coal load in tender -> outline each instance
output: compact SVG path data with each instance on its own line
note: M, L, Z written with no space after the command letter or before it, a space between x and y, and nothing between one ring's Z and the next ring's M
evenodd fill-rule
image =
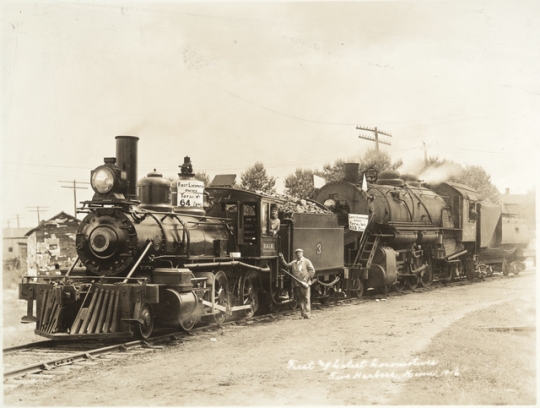
M291 197L287 196L281 196L279 197L287 201L279 205L278 210L282 213L286 214L297 213L313 213L328 214L332 214L332 212L324 208L323 206L312 201L301 199L295 199Z

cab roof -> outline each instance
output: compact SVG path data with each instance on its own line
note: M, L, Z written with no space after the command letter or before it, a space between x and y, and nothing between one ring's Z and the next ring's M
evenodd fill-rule
M227 196L227 199L234 201L259 201L263 200L278 204L282 204L287 202L287 200L271 195L261 192L256 192L244 190L228 187L207 187L205 191L215 196L223 197Z

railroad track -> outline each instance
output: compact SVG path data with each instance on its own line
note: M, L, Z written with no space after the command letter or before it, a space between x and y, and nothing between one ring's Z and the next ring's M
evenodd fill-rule
M298 313L294 310L288 309L277 312L258 315L231 320L221 324L212 323L205 326L200 326L188 332L182 332L168 333L155 336L147 340L137 340L126 342L70 342L44 341L31 343L3 349L4 371L4 384L5 390L66 374L74 370L132 356L150 353L176 343L193 340L191 337L217 330L229 325L243 325L261 322L267 322ZM385 295L373 290L368 291L362 298L348 298L338 299L325 304L314 303L312 307L315 312L345 304L355 305L390 297L407 295L412 293L438 290L455 286L473 285L476 281L460 280L459 281L443 283L437 282L428 287L419 287L414 290L406 289L401 293L391 292ZM502 278L502 275L493 275L489 280Z

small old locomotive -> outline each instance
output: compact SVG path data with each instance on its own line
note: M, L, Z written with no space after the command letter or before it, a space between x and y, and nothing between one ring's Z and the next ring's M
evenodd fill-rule
M51 277L24 276L20 286L19 297L28 301L28 314L23 320L36 322L36 334L57 340L150 337L156 327L168 327L190 330L203 319L221 322L233 314L253 315L261 305L272 310L297 306L290 276L279 265L279 252L292 261L293 248L302 247L317 269L316 281L313 286L319 299L345 295L344 289L352 285L343 262L343 230L333 213L282 213L279 233L271 234L269 230L271 208L280 204L280 198L235 189L228 185L214 186L205 190L203 183L195 179L190 159L186 156L178 179L171 183L155 170L137 183L138 137L116 136L116 158L106 158L104 163L91 172L91 186L96 194L78 212L87 213L76 234L77 258L64 275Z

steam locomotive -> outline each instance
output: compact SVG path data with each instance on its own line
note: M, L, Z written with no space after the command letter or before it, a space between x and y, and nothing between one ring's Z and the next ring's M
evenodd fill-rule
M155 328L166 327L190 330L200 321L210 320L220 323L232 315L252 316L261 306L272 311L297 307L292 278L280 265L279 252L290 262L295 248L302 248L317 270L311 287L313 301L325 302L334 297L361 296L367 288L402 291L406 285L414 289L419 285L428 286L435 280L482 277L496 270L519 273L527 256L528 230L523 222L514 215L504 213L500 206L481 203L475 191L466 186L449 182L427 188L417 178L392 171L366 173L366 183L359 183L358 164L346 164L345 180L326 184L315 195L315 203L326 211L319 213L280 211L280 230L276 236L270 232L272 207L286 208L281 198L236 189L227 177L216 178L208 189L195 179L190 157L185 157L177 180L172 183L154 170L137 183L138 137L116 136L116 158L105 158L104 163L91 172L91 186L96 194L78 211L87 214L79 227L76 237L77 259L63 276L43 277L25 276L19 288L19 298L27 300L28 310L23 320L36 322L35 333L48 338L62 340L150 337Z
M369 169L360 183L357 163L347 163L345 167L345 180L326 184L316 194L315 199L334 211L344 229L345 266L361 272L361 279L355 281L356 287L352 288L360 295L365 288L376 288L385 292L390 286L400 293L406 286L414 290L418 285L427 287L434 281L448 281L464 277L469 279L481 278L500 270L506 275L511 272L517 274L525 268L524 260L535 252L527 248L530 238L528 226L515 214L505 211L503 205L482 203L476 191L465 185L451 182L445 182L431 186L424 186L415 175L400 175L397 171L387 170L379 173Z
M172 183L154 171L137 182L138 138L131 136L116 136L116 158L105 158L104 163L91 172L91 186L96 194L79 211L87 214L76 233L77 259L64 275L56 277L24 277L19 289L19 298L28 301L27 315L22 321L36 321L35 333L48 338L62 340L142 337L147 339L157 326L189 330L202 320L211 320L220 323L233 314L252 316L261 305L274 311L287 307L296 308L292 278L279 264L279 252L289 261L293 258L293 248L302 248L317 270L317 279L313 286L320 299L341 293L349 279L343 261L343 231L333 213L283 213L279 234L273 235L269 231L271 208L283 202L278 198L236 189L225 182L205 190L202 182L195 180L191 160L186 156L177 180Z

